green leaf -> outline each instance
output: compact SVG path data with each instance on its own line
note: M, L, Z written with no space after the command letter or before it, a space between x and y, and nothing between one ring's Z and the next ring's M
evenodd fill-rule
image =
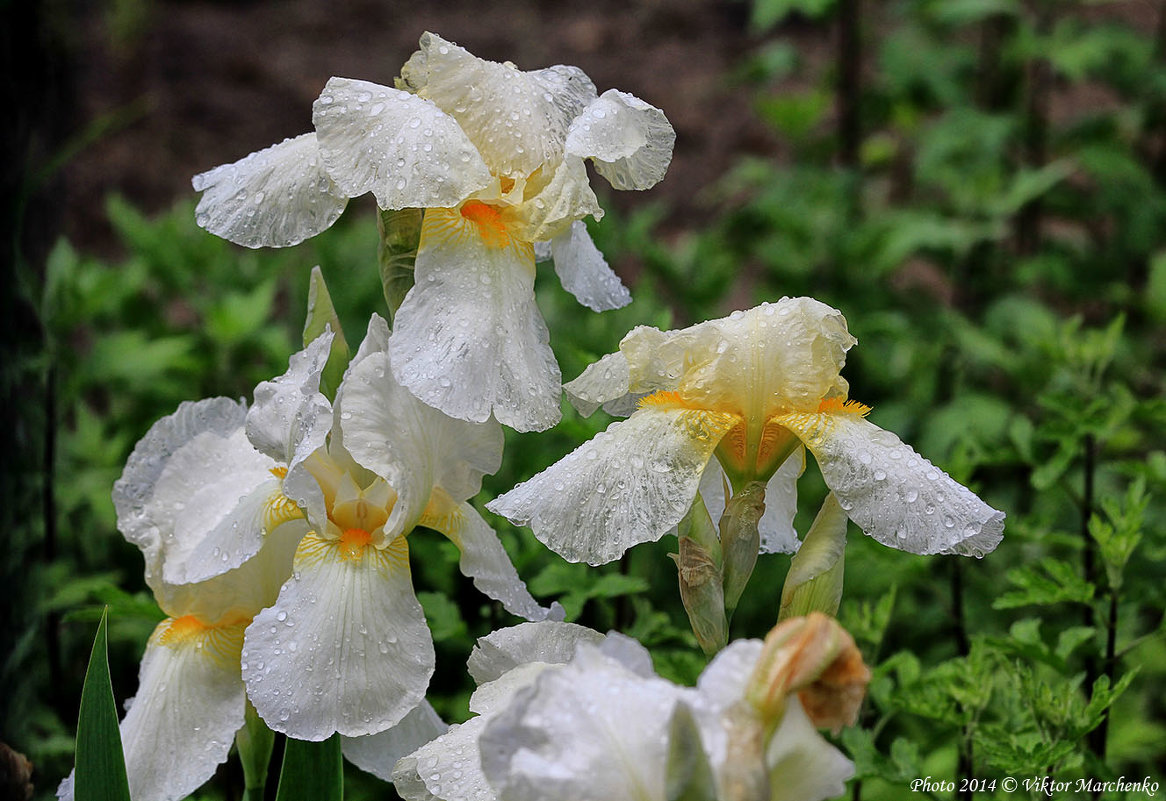
M350 358L350 349L322 274L321 268L317 265L313 268L311 273L307 312L303 334L303 343L305 347L330 327L334 335L326 365L321 378L321 390L330 400L334 398Z
M435 642L439 642L465 636L468 630L459 608L450 598L443 594L431 592L418 592L417 597L422 606Z
M247 799L262 799L266 782L276 734L262 721L249 699L247 699L244 725L236 734L235 741L237 750L243 769L246 795Z
M1035 564L1024 565L1009 571L1006 578L1020 590L1005 593L997 598L993 605L993 609L1008 609L1029 605L1052 605L1068 602L1089 603L1094 596L1095 587L1080 576L1075 566L1061 560L1049 557Z
M287 738L276 797L276 801L343 801L343 764L339 734L333 734L329 739L322 742L310 742Z
M1166 251L1160 251L1153 256L1150 261L1149 272L1144 298L1147 311L1151 317L1159 323L1166 322Z
M420 239L423 214L421 209L404 209L400 210L379 210L377 218L379 235L378 260L383 291L391 317L395 315L405 296L415 283L414 266Z
M130 797L116 709L109 669L107 647L107 616L103 615L98 628L83 686L79 712L74 787L75 801L129 801Z
M705 801L716 797L716 785L712 770L701 741L700 731L687 704L681 703L676 705L670 725L669 751L665 774L667 801Z
M836 0L753 0L750 21L750 27L754 33L763 33L769 31L791 14L800 13L812 19L821 18L833 10Z

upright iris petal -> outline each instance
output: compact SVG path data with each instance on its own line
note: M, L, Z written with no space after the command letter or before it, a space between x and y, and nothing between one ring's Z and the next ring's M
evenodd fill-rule
M920 554L945 553L983 555L1001 540L1004 517L898 439L864 419L869 408L848 399L849 384L840 375L847 351L855 343L840 312L811 298L787 299L669 333L641 326L624 337L619 352L602 358L564 388L582 411L636 407L627 421L619 422L554 465L487 505L517 523L529 523L538 538L568 559L599 564L616 558L635 543L658 539L678 523L692 503L712 456L736 490L751 482L777 480L783 509L793 508L792 484L800 470L801 445L815 455L827 484L849 515L864 531L885 544ZM782 468L791 457L799 461L792 473ZM720 469L704 482L716 484Z

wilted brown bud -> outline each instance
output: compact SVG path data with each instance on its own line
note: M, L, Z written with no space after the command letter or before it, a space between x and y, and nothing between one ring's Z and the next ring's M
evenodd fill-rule
M746 699L752 704L768 727L776 727L784 715L787 696L796 692L808 716L815 726L837 732L844 726L854 724L871 675L851 635L832 618L815 611L808 616L789 619L777 625L765 639L762 654L746 688Z

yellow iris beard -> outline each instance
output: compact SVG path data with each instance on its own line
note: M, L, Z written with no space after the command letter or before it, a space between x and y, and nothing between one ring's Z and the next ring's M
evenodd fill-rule
M159 645L175 649L192 648L211 659L217 664L224 667L238 664L243 644L244 632L252 617L238 615L230 616L215 624L207 624L194 615L186 615L176 618L169 618L158 624L151 638Z

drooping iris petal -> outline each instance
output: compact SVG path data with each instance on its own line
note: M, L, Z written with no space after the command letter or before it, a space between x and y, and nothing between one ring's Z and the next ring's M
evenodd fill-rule
M885 545L919 554L949 553L979 556L995 548L1002 538L1004 514L991 507L901 441L897 436L876 426L854 413L838 412L784 414L775 420L793 431L814 454L826 482L849 517L869 535Z
M602 254L594 244L583 221L575 221L569 231L552 240L552 245L555 270L564 288L574 296L579 302L595 311L602 311L624 307L631 301L630 293L607 263Z
M581 375L563 387L568 399L580 414L589 416L602 405L611 415L618 413L607 408L609 404L618 404L629 396L628 388L631 380L630 369L627 359L621 351L606 355L587 367ZM623 417L634 411L634 404L622 404L628 407Z
M450 207L490 183L490 171L458 122L432 103L409 93L362 80L332 77L313 106L313 122L316 127L322 161L332 179L343 192L353 197L372 191L381 209Z
M293 246L329 228L344 210L349 196L337 187L325 171L319 155L316 133L308 133L256 152L234 163L223 165L193 177L195 191L205 192L195 211L197 224L212 233L237 244L252 248Z
M530 244L508 238L504 230L480 231L480 224L452 210L427 209L415 266L416 280L397 313L389 346L394 377L425 403L459 419L483 423L493 414L499 422L521 431L544 430L559 421L560 372L549 344L549 333L533 299L534 265ZM486 238L486 233L507 239Z
M291 467L322 445L331 426L331 405L319 389L321 376L328 359L334 334L329 331L319 336L300 351L290 357L288 370L277 378L262 382L255 389L253 406L247 414L246 425L247 435L254 447L286 466Z
M571 124L565 143L566 153L594 160L596 171L619 190L641 190L651 188L663 178L671 161L676 134L663 112L635 96L611 88L585 108Z
M438 487L420 523L446 535L460 550L460 572L472 579L476 587L485 594L501 602L507 611L530 620L562 619L564 611L557 603L548 608L539 606L518 574L496 533L471 504L465 502L456 503Z
M243 637L243 625L208 627L186 617L161 622L150 639L140 667L138 694L131 700L120 728L131 797L145 801L175 801L189 795L213 776L218 766L227 759L236 732L243 726L245 711L245 689L239 674L239 654Z
M777 470L766 485L765 500L765 510L758 524L761 553L795 553L799 548L799 539L792 523L797 512L797 481L804 468L804 450L799 448ZM718 521L725 510L725 473L716 460L710 460L700 483L700 493L713 521Z
M248 628L242 656L242 675L255 708L271 728L299 739L323 740L336 731L351 737L379 732L398 722L422 700L435 664L431 637L411 584L407 546L402 536L383 548L340 540L324 540L312 532L303 538L296 556L294 578L285 585L274 605L260 613Z
M500 465L503 446L502 430L496 422L475 423L454 419L421 401L395 380L387 352L372 353L351 369L340 396L343 411L340 425L346 446L357 462L386 480L398 496L385 529L395 535L410 530L420 519L435 487L439 486L459 501L478 493L483 475L495 472Z
M596 96L596 88L579 68L560 65L530 72L520 71L510 63L502 64L477 58L464 49L431 33L424 33L420 41L420 48L402 68L401 75L407 86L453 116L470 137L495 175L523 178L544 164L559 162L563 153L563 144L571 123Z
M723 435L738 421L733 415L694 409L645 406L626 421L618 422L541 473L488 504L488 508L520 524L529 524L538 539L569 561L584 561L596 565L614 560L634 544L657 540L684 517L696 493L706 464Z
M517 695L507 709L492 716L480 739L482 769L499 796L514 801L532 801L550 798L571 801L600 798L664 799L668 746L668 726L674 710L687 693L664 679L639 677L595 647L582 644L570 665L540 673L531 691Z
M357 737L342 737L342 751L345 758L362 769L386 781L391 781L394 767L399 760L446 732L450 728L441 719L428 701L422 701L397 724L379 733Z

